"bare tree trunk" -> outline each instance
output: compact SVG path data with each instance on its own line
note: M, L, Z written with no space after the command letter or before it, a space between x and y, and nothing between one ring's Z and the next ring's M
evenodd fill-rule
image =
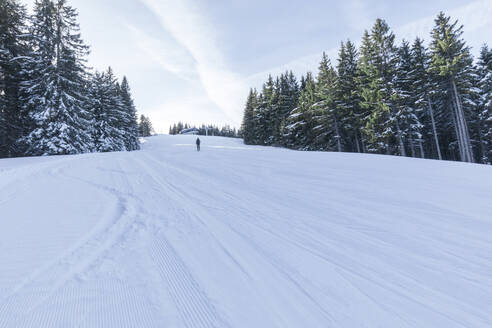
M421 157L421 158L425 158L425 154L423 146L423 144L422 140L419 140L419 146Z
M399 124L398 119L396 119L396 123L398 136L400 148L400 152L401 156L406 157L406 153L404 144L403 140L402 135Z
M464 156L463 152L461 151L463 150L462 141L460 133L458 129L459 129L457 122L456 114L456 110L455 106L454 101L450 104L451 108L453 123L453 125L455 129L455 133L457 138L458 146L458 150L460 153L460 160L462 160Z
M436 126L433 111L432 104L429 96L427 96L428 105L429 109L429 113L431 118L433 132L435 144L436 146L438 157L439 160L442 160L442 157L439 143ZM423 150L422 153L423 155Z
M479 124L478 129L479 133L480 149L480 162L483 164L487 164L486 161L486 152L485 143L483 138L482 129L482 128Z
M356 148L358 153L362 152L361 151L359 142L357 133L356 131L355 140Z
M458 142L459 149L460 155L460 160L466 162L466 158L467 156L465 152L464 139L461 122L460 121L460 116L458 108L458 104L456 103L453 90L449 90L452 94L452 101L451 105L454 111L453 112L453 122L455 126L456 135Z
M463 148L462 151L463 154L462 161L467 162L473 163L474 161L473 155L469 133L464 113L457 89L456 84L454 80L452 80L451 83L453 90L454 98L456 106L457 122L459 129L458 129L461 133L461 139Z
M338 152L342 152L341 139L339 132L339 130L336 117L334 114L334 121L336 134L337 142L337 146Z
M410 142L411 157L415 158L416 156L414 141L413 139L410 139L409 144Z

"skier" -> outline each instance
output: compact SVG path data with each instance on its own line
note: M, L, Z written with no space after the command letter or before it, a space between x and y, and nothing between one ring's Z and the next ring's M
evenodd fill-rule
M198 137L196 141L197 151L200 151L200 144L201 142L199 138Z

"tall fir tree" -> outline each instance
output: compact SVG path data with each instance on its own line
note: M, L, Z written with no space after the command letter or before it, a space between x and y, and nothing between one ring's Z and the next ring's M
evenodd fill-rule
M370 35L366 34L363 41L361 61L361 72L364 83L361 84L361 97L362 99L361 106L370 113L367 119L364 130L367 136L368 150L372 152L391 154L395 153L394 148L398 147L400 155L405 155L405 149L403 145L401 129L398 125L395 114L396 110L393 98L395 94L394 83L397 57L394 43L395 37L384 20L378 18L371 31Z
M268 103L268 110L269 124L268 122L269 132L267 144L270 145L280 145L280 123L282 119L281 114L279 109L281 97L281 85L280 78L276 77L273 85L272 94L269 102Z
M88 53L88 48L81 40L76 10L66 4L66 0L59 0L55 2L48 0L36 0L31 28L31 46L33 50L27 63L27 67L32 74L25 83L23 90L28 96L25 106L34 125L33 130L22 140L28 145L26 153L30 155L50 155L82 153L90 150L91 141L90 133L87 129L91 118L83 105L86 96L84 87L86 83L86 74L85 59Z
M7 157L8 153L8 144L7 137L8 139L6 113L7 103L5 95L5 84L3 76L3 73L0 73L0 132L0 158ZM5 58L7 53L4 48L0 48L0 62L2 63L6 61Z
M89 85L89 95L88 108L91 112L94 121L93 122L91 130L91 137L93 141L92 146L92 150L98 152L108 152L118 150L114 147L119 143L115 138L117 133L112 115L112 108L113 104L110 86L108 86L108 80L104 73L95 72Z
M282 124L285 123L285 119L288 114L290 110L288 95L289 88L287 74L281 74L280 77L277 77L274 90L275 92L274 97L272 100L272 104L275 108L273 113L272 121L273 125L272 134L272 140L273 144L277 145L281 145L283 140L282 137Z
M336 91L337 75L325 53L324 52L319 67L319 72L316 83L315 90L317 102L312 105L313 121L313 149L322 150L328 150L341 152L343 142L341 132L341 119L336 102Z
M278 88L279 90L278 100L276 106L277 109L276 112L273 135L274 143L278 145L284 143L283 134L284 136L284 129L286 122L286 120L290 113L297 105L299 91L299 87L296 79L292 71L285 73L281 75L279 80L280 84Z
M88 89L89 96L86 102L86 107L91 113L93 120L93 124L91 124L92 150L99 152L119 151L124 150L131 151L140 149L139 138L139 131L135 107L127 79L124 77L121 85L118 84L111 68L103 73L95 72L90 81Z
M358 81L358 68L357 64L358 58L357 50L351 41L347 41L344 45L342 41L338 57L338 67L337 65L338 77L336 87L336 104L340 113L341 124L343 128L345 136L345 150L353 152L363 152L361 130L364 119L360 104L361 100L357 91L359 90Z
M21 150L19 147L18 141L24 133L24 128L26 121L25 112L22 111L20 89L23 77L24 58L28 53L28 46L26 42L26 21L27 17L25 7L20 4L17 0L2 0L0 3L0 157L11 157L21 155Z
M463 107L465 111L465 117L468 126L473 157L474 162L481 163L483 162L485 148L484 148L483 127L484 123L482 114L481 97L481 90L477 88L480 86L481 75L477 65L473 65L471 70L467 77L465 84L460 84L461 96Z
M124 122L123 131L125 135L125 144L126 150L131 151L140 149L138 134L138 121L136 108L131 93L130 87L126 76L124 76L120 88L120 95L122 103L124 116Z
M432 72L441 78L441 88L446 91L446 98L444 103L446 104L454 126L459 153L459 158L465 162L474 162L472 146L467 119L467 107L463 105L463 100L462 95L466 94L470 89L470 85L472 65L473 60L470 54L469 49L462 38L463 30L463 26L458 26L458 21L451 22L451 18L441 12L435 20L435 26L431 34L432 39L430 47L432 54L432 58L430 68Z
M246 144L254 144L256 139L254 123L257 98L257 93L255 89L250 89L244 112L243 120L241 128L243 132L243 139Z
M478 83L479 93L480 93L478 102L479 114L481 145L481 162L485 164L492 164L492 49L489 49L487 45L484 45L481 49L477 65Z
M113 151L122 151L126 149L127 134L126 133L126 126L129 120L129 115L125 109L121 95L121 87L111 67L108 68L104 75L105 83L109 96L109 102L108 106L110 114L110 123L112 127L112 133Z
M439 140L438 127L436 119L436 101L440 98L439 81L429 72L430 58L428 51L425 47L422 39L416 38L412 46L411 52L412 60L412 68L409 73L410 83L412 87L412 97L416 113L420 121L424 126L422 132L423 136L424 154L431 158L442 159L441 149Z
M306 86L306 77L303 75L302 75L300 80L299 91L300 92L304 90L305 90Z
M359 101L360 115L360 120L361 148L363 153L370 151L368 148L370 135L366 129L367 123L373 110L373 103L371 100L374 96L372 90L374 87L373 77L376 73L376 69L372 61L373 55L373 46L369 32L365 29L363 36L361 45L359 51L359 56L357 65L356 82L357 89L355 91L356 97L355 99Z
M285 121L292 110L297 107L300 95L300 85L297 80L293 72L291 71L290 70L287 79L288 91L284 92L287 96L286 102L288 105L288 109L286 113L285 112L284 123L281 125L285 125Z
M395 115L395 119L398 125L402 139L402 147L406 147L409 151L411 157L419 157L424 158L423 136L422 133L423 126L419 118L417 109L412 76L413 64L411 51L409 43L404 40L397 52L397 68L395 78L395 92L393 104L396 108Z
M272 143L273 135L273 115L276 110L276 104L274 103L275 97L274 82L271 74L268 78L267 82L263 85L262 92L259 94L257 102L257 109L255 112L255 118L254 122L255 130L255 134L257 137L257 143L261 145L268 145Z
M152 136L154 132L152 124L149 118L143 115L140 116L139 125L139 135L142 137L147 137ZM176 132L173 134L177 134L181 131L179 130L178 132L179 126L179 125L183 126L182 125L181 121L178 125L175 124L172 129Z
M313 143L313 133L312 106L317 102L316 93L316 84L311 73L307 73L306 77L303 79L304 83L304 87L300 94L298 105L290 114L286 121L285 134L284 135L286 146L290 148L302 150L310 150Z

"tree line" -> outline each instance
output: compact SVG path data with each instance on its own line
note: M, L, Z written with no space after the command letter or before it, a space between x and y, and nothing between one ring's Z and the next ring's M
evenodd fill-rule
M0 0L0 157L74 154L87 152L128 151L139 149L139 131L136 110L128 81L125 76L120 82L115 76L111 68L104 72L94 72L86 66L89 48L82 39L75 9L67 4L67 0L35 0L33 15L28 15L25 7L16 0Z
M170 135L174 135L179 134L182 130L191 129L198 129L198 135L220 136L224 137L239 138L241 135L241 131L239 131L234 127L227 125L220 127L213 125L207 125L203 124L199 127L193 126L187 123L178 122L170 126L169 133Z
M292 72L287 72L274 79L270 76L260 92L251 88L246 104L241 128L245 144L278 145L300 150L312 150L388 154L395 155L491 164L492 160L492 51L485 44L481 49L479 58L475 61L462 37L464 27L441 12L436 18L428 48L422 39L416 38L411 45L407 40L396 46L394 34L384 20L378 18L371 30L364 33L359 49L350 40L341 43L335 68L324 53L316 76L309 72L298 81Z

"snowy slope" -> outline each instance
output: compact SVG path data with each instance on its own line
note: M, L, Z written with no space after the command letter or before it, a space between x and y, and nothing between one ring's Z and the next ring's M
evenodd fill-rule
M202 139L202 153L195 152L193 136L163 136L149 138L140 152L128 153L90 154L78 156L0 160L0 327L420 327L492 327L492 167L466 164L370 155L296 152L283 149L243 146L240 140L208 137Z

